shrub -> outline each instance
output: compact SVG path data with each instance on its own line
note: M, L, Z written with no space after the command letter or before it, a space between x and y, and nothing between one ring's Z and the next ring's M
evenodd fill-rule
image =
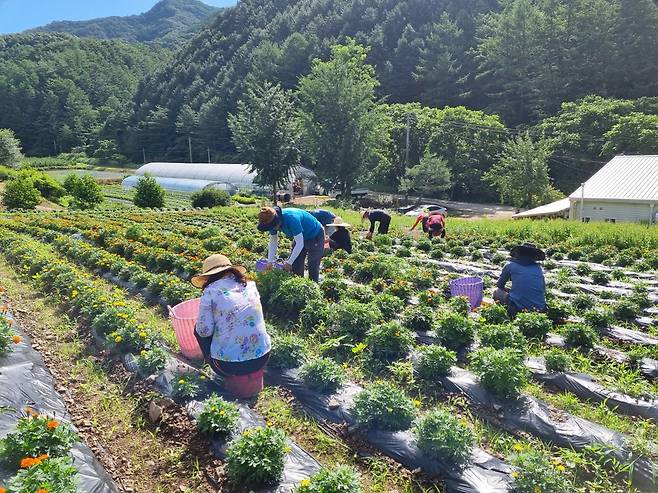
M643 309L651 307L653 304L648 295L648 290L646 284L638 283L633 285L632 292L631 296L627 298L637 305Z
M193 399L200 395L202 388L202 378L206 377L201 377L194 373L182 372L177 372L174 376L172 382L172 397L177 400L181 401L189 399Z
M6 182L3 198L3 204L7 209L12 210L18 209L25 210L31 210L41 203L42 197L40 193L35 187L32 181L28 178L13 178Z
M419 350L420 354L414 365L414 372L417 378L428 383L435 383L441 377L449 375L451 367L457 363L457 358L456 353L442 346L436 345L423 346Z
M21 467L21 461L26 458L35 458L46 454L51 458L63 457L68 455L77 438L69 425L49 416L36 413L28 408L28 416L19 419L15 431L7 435L4 439L0 440L1 460L11 468L16 469Z
M319 299L311 300L304 309L300 312L300 328L306 333L311 333L316 331L320 327L327 324L329 317L329 308L325 300Z
M583 317L585 321L588 325L597 329L601 329L609 327L612 322L612 318L608 310L599 310L593 309L586 312Z
M406 328L413 331L424 332L432 330L434 326L435 317L434 312L429 306L418 305L420 306L412 306L408 308L403 315L403 323Z
M545 364L547 370L551 372L563 372L568 371L571 364L571 358L568 353L558 348L552 348L544 354Z
M259 486L272 484L278 481L283 473L286 455L290 450L286 443L286 435L281 429L269 428L255 428L244 431L242 435L230 444L226 453L227 471L229 479L233 484L243 486Z
M478 375L483 386L500 397L505 398L511 398L517 395L521 389L527 382L528 373L523 361L523 356L521 352L509 348L500 350L492 348L482 348L474 353L471 362L471 368Z
M372 384L354 397L354 411L356 420L359 425L369 428L392 431L405 430L409 428L415 417L416 409L412 401L398 388L388 382L380 381Z
M432 247L432 243L430 240L424 239L423 240L419 240L416 245L416 247L419 251L426 252L426 253L430 251Z
M348 287L344 294L344 297L361 303L368 303L372 301L375 295L374 291L370 287L362 285L354 285Z
M49 458L41 460L30 467L21 469L7 484L7 491L11 493L37 493L41 492L66 493L78 493L78 474L71 457L60 457L58 458Z
M327 358L317 358L303 365L300 371L300 376L307 386L320 392L325 393L333 393L345 382L346 376L343 367L331 359Z
M457 349L472 343L474 341L475 329L475 324L471 319L457 314L450 313L439 319L437 326L437 335L442 344L448 348Z
M381 319L381 314L375 305L370 304L366 304L350 301L345 301L336 304L329 318L329 322L335 331L343 335L348 335L358 340L363 339L371 328Z
M598 340L598 335L594 329L586 324L574 323L569 323L564 326L564 336L566 341L569 345L583 349L591 349Z
M147 174L140 178L135 187L135 191L133 201L136 206L143 208L160 208L164 207L165 193L164 189L159 185L153 176Z
M277 314L290 318L297 318L299 314L311 301L322 299L322 295L319 286L313 281L307 278L296 276L291 276L282 281L275 293L272 299L270 308L274 310Z
M478 332L481 343L484 346L499 349L510 348L524 351L527 345L527 342L525 337L518 328L511 324L504 325L485 325L480 328Z
M152 374L158 372L165 368L167 354L165 350L159 346L155 346L149 349L145 349L141 351L137 361L140 370L145 374Z
M397 297L406 302L410 299L413 293L413 289L412 285L408 281L400 280L395 280L385 291L386 293Z
M571 302L574 308L579 311L583 311L588 310L594 307L597 301L590 295L584 293L580 293L573 298Z
M228 192L219 189L207 188L192 194L191 199L192 207L197 208L210 208L222 206L228 206L231 202L231 198Z
M583 276L589 276L592 272L592 268L586 263L581 263L576 266L575 271L578 275Z
M506 307L503 304L495 303L484 307L480 309L479 313L483 320L485 322L489 324L504 324L509 322L509 318Z
M377 295L373 298L372 305L378 308L383 319L391 319L397 317L399 313L401 313L404 308L404 302L399 298L389 294L383 293Z
M536 493L540 491L543 493L570 493L574 490L573 486L558 469L561 465L554 466L544 455L537 451L530 451L516 454L510 462L517 468L514 477L513 487L515 492L522 493Z
M398 322L393 321L387 323L378 325L370 329L367 336L366 341L369 353L373 358L381 362L387 363L405 357L408 353L414 338L409 330L401 326Z
M445 251L443 247L444 246L436 246L435 244L430 252L430 256L432 259L439 260L443 259L445 256Z
M290 274L280 269L274 269L274 270L262 272L258 274L256 281L262 304L265 310L271 310L275 293L277 292L281 284L290 277Z
M613 308L613 314L616 319L621 320L627 321L632 320L638 317L641 313L641 308L635 303L631 300L627 299L623 299L618 301Z
M475 441L475 437L471 429L467 426L449 410L435 408L417 420L413 430L419 449L429 456L435 459L447 459L458 464L464 464L470 458Z
M1 315L0 316L0 356L2 356L9 352L12 344L17 344L21 342L21 338L15 334L11 328L12 323L8 319Z
M526 338L534 340L543 340L553 327L551 321L546 314L535 312L527 312L525 313L519 313L514 320L514 324Z
M338 466L332 469L322 469L308 479L301 481L295 493L362 493L358 473L350 467L346 466Z
M226 401L220 396L214 394L204 402L204 406L197 420L197 425L201 432L211 436L225 436L230 434L235 428L238 422L240 416L240 412L236 404Z
M72 204L74 208L83 210L92 209L103 202L104 198L101 187L91 175L85 175L81 177L75 174L70 174L65 178L64 187L66 190L74 199Z
M329 300L337 302L342 298L348 288L348 284L344 279L336 278L329 278L323 280L320 284L320 288L325 298Z
M610 275L603 271L596 271L591 274L592 281L596 284L599 285L606 285L609 283L610 279Z
M547 315L550 320L554 323L560 323L564 321L568 318L571 313L571 307L566 303L556 298L547 301Z
M293 334L288 334L280 335L276 334L272 336L272 346L270 356L269 365L276 368L287 369L298 367L306 360L309 352L308 347L305 340Z
M461 315L466 316L470 313L471 309L468 297L463 296L451 297L449 301L449 306L451 310Z

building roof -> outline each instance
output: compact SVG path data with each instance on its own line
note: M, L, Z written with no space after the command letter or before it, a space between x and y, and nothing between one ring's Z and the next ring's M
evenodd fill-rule
M520 218L537 217L550 216L562 213L569 210L570 206L570 201L568 197L555 202L548 204L526 211L514 215L513 218Z
M589 200L630 201L650 202L658 201L658 155L645 155L643 156L619 156L615 157L585 183L584 190L584 199ZM582 191L580 187L568 197L572 200L580 200L582 196Z

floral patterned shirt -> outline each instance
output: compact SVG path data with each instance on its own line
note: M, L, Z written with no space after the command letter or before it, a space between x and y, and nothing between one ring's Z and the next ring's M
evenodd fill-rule
M230 276L225 278L218 280L206 287L201 298L199 314L196 326L197 333L204 338L212 336L211 349L211 357L220 361L235 362L241 362L256 359L265 355L271 350L271 340L266 329L259 293L254 282L248 282L246 286L236 281L234 277Z

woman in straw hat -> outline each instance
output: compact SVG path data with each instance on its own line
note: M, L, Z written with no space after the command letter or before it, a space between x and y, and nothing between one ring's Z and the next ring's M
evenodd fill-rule
M271 340L267 333L259 294L254 282L247 280L245 267L233 265L227 257L217 254L209 257L204 261L202 273L192 278L192 284L203 290L195 333L206 360L215 372L224 376L244 376L258 371L265 367L270 356Z
M325 229L328 240L330 249L337 250L342 249L348 253L352 253L352 244L349 229L351 225L343 221L341 217L337 216L331 212L323 209L319 209L310 212L322 225Z
M511 249L510 253L511 259L504 267L497 283L497 288L494 293L494 300L506 304L509 315L513 317L520 311L546 311L544 272L539 262L545 260L545 253L532 243L524 243ZM507 289L506 284L511 280L512 284L511 289Z

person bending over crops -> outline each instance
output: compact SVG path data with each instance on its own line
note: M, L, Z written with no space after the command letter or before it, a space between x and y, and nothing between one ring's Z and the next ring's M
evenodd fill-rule
M231 261L223 255L216 254L207 258L203 264L202 273L193 277L191 281L193 285L203 290L195 332L196 338L202 350L205 360L217 374L224 376L245 376L263 369L270 358L271 340L266 328L259 294L256 285L245 277L246 270L243 266L232 265Z
M545 289L544 271L538 262L545 260L545 253L532 243L524 243L513 248L510 253L511 259L504 267L497 283L497 288L494 293L494 300L507 305L508 312L512 317L521 311L546 311ZM507 289L506 286L510 279L512 284L511 289Z
M319 281L320 264L324 253L325 233L323 228L319 221L307 211L294 208L282 209L278 207L266 207L261 209L258 218L258 231L271 233L268 251L268 268L271 268L276 259L278 247L278 232L280 231L293 240L292 251L288 259L284 263L284 269L292 272L303 277L306 257L308 256L308 266L309 276L315 283Z
M310 212L322 225L324 227L329 240L329 247L334 250L342 249L349 253L352 253L352 245L350 233L348 229L350 225L346 223L338 216L329 211L320 209Z
M362 213L362 220L370 220L370 228L366 238L370 240L373 236L377 223L379 223L378 230L377 229L378 234L388 234L391 221L391 215L385 211L380 209L372 210L368 209Z
M418 224L422 224L423 231L429 235L430 239L437 236L444 238L446 234L445 227L445 217L442 211L431 211L427 212L424 212L419 215L410 231L414 231Z

